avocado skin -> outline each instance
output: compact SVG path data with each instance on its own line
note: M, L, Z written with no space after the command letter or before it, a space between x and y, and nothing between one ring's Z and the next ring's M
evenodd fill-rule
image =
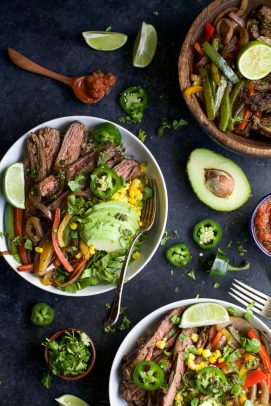
M133 236L135 235L139 228L139 218L132 206L127 203L114 201L109 201L96 204L86 212L86 214L80 225L79 231L82 239L88 246L93 245L97 251L98 250L109 252L125 248L127 249Z

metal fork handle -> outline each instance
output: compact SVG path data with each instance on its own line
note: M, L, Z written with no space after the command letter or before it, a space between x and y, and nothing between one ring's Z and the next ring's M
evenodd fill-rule
M105 317L104 324L105 327L109 327L114 325L117 321L119 317L122 297L123 287L129 262L134 246L139 237L145 232L141 230L141 231L134 236L131 242L129 249L128 249L122 266L118 283L114 297L109 310Z

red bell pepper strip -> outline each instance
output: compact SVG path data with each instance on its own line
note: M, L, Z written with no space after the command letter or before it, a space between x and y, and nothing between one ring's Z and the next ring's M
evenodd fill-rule
M204 27L204 35L201 41L201 43L207 42L211 41L210 40L213 36L215 29L213 25L208 22L207 22Z
M26 272L24 271L32 272L34 269L34 264L32 263L28 263L30 264L26 264L18 266L17 269L20 272Z
M243 119L245 121L243 121L237 125L237 129L240 131L244 131L246 128L247 127L249 118L252 116L252 112L251 111L247 109L245 112Z
M204 56L204 52L200 44L198 43L200 42L196 42L194 45L195 50L202 56Z
M245 389L250 387L263 381L267 379L267 377L264 373L260 368L257 369L252 371L247 374L246 378L245 383L242 388Z
M23 237L23 209L17 208L15 208L14 211L14 225L15 235L21 237ZM23 244L23 242L20 242L17 248L18 249L18 253L20 257L23 264L27 264L29 263L28 259L27 252Z
M61 217L61 210L62 209L58 208L55 210L55 214L52 229L52 244L58 259L65 269L69 272L73 272L74 270L73 268L65 256L62 252L58 244L57 234L57 230L59 226Z
M259 355L266 370L267 383L269 388L269 393L271 393L271 362L267 352L263 344L261 342L260 345L261 348L259 352ZM254 330L249 330L247 334L249 338L254 339L256 339L260 341L257 332Z

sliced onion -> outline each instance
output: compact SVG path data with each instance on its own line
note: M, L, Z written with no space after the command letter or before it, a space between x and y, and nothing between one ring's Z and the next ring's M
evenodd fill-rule
M258 395L260 403L260 404L267 405L269 404L269 390L268 385L266 381L261 381L263 382L258 383L258 389L259 387Z
M33 243L38 243L44 235L40 220L38 217L32 216L28 218L26 222L26 228L25 228L27 236L30 238Z
M239 43L240 47L244 46L245 45L249 42L249 35L248 31L244 28L241 28L240 31L240 38Z
M28 195L29 200L31 204L41 211L47 219L51 221L53 217L52 214L52 213L49 208L36 199L32 196L31 191Z
M248 0L242 0L241 5L239 9L236 13L238 16L243 16L247 8L248 4Z
M224 40L220 42L222 42L226 45L230 42L233 36L234 30L234 26L232 21L226 18L222 18L217 24L216 27L216 31L220 39L222 39L224 36ZM227 27L227 28L224 33L223 31L223 25L224 23Z
M243 18L242 18L238 15L232 11L232 12L229 13L228 16L233 19L236 23L243 27L245 27L245 22Z
M217 16L214 22L214 25L216 25L219 20L223 17L230 12L234 11L235 12L239 10L238 7L231 7L227 8L217 15Z
M209 60L207 56L203 56L196 65L196 68L197 70L201 67L205 66L208 62Z

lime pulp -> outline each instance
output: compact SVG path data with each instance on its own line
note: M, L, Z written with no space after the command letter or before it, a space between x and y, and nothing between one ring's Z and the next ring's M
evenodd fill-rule
M23 163L15 163L7 168L4 177L4 193L7 200L10 204L17 208L24 209L25 205L24 174L24 167Z
M252 80L256 80L261 79L268 75L271 71L271 47L267 44L263 42L259 41L252 41L245 45L240 51L237 58L237 64L239 72L247 79Z
M198 327L208 325L220 324L229 321L229 316L227 310L221 305L217 303L209 302L204 302L202 303L198 303L189 307L183 312L181 320L180 327L184 328L193 327Z
M150 64L155 54L157 46L157 33L154 27L150 24L143 22L141 27L138 33L134 44L133 53L133 66L135 67L144 68Z
M89 31L87 32L83 32L82 34L87 44L92 48L96 50L105 51L112 51L118 49L123 46L126 42L128 37L124 34L120 33L103 31Z

